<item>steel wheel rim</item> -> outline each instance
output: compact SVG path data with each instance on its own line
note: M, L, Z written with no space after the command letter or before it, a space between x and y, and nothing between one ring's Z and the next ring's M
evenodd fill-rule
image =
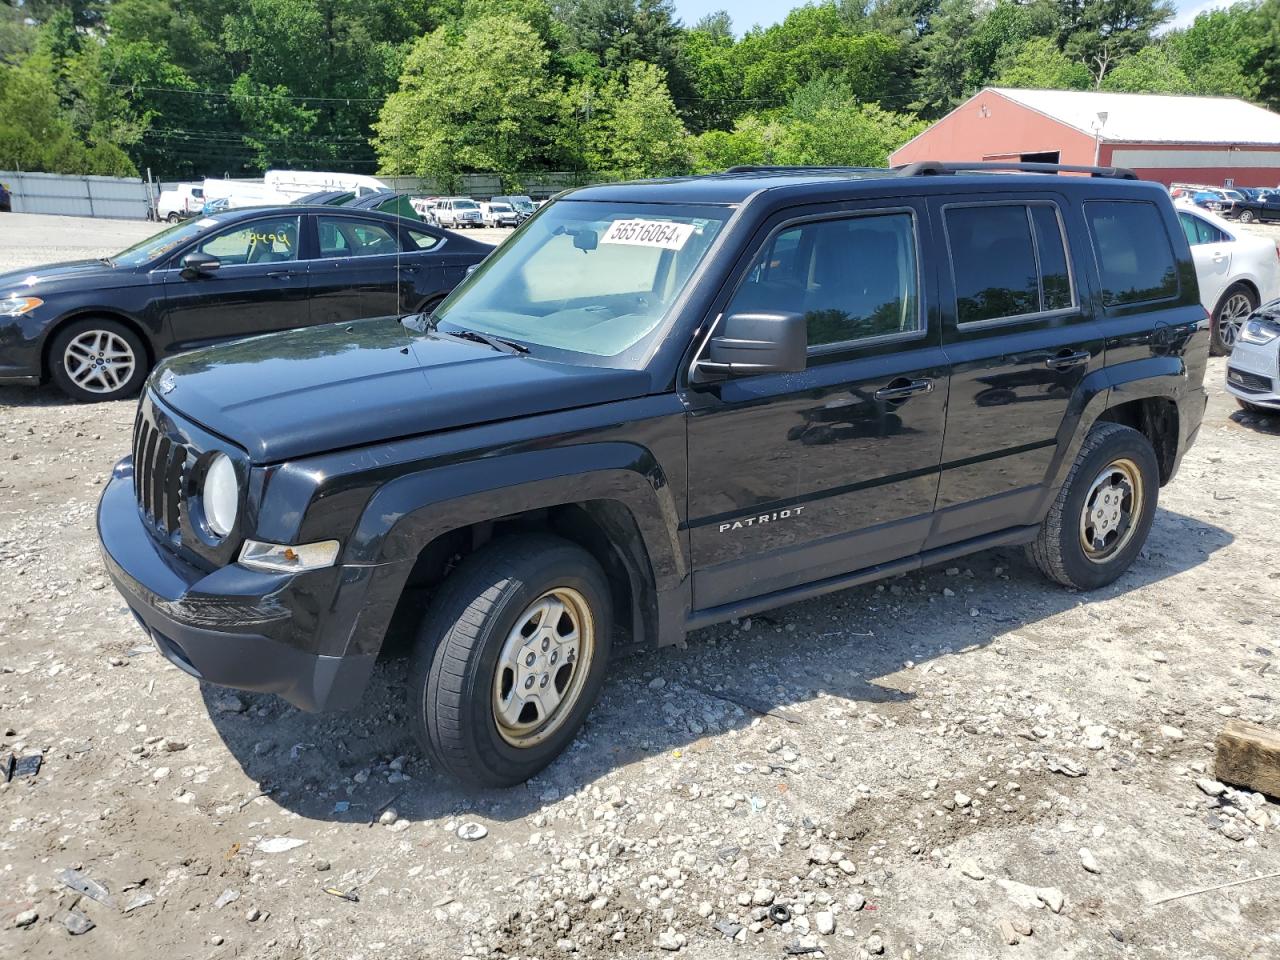
M511 746L527 749L545 740L561 728L579 700L594 658L594 620L589 606L580 592L569 587L558 587L544 593L519 615L499 654L493 682L492 711L499 734Z
M1237 293L1230 297L1224 304L1219 319L1219 335L1225 345L1233 348L1244 322L1252 312L1252 305L1248 297L1242 293Z
M104 394L116 392L129 382L136 368L137 358L126 340L111 330L90 330L77 335L68 343L63 356L63 367L71 381L78 387L91 393Z
M1121 458L1107 465L1097 476L1091 485L1085 499L1080 518L1080 542L1086 558L1095 563L1104 563L1127 546L1134 535L1138 519L1142 514L1144 495L1142 476L1135 462L1127 458Z

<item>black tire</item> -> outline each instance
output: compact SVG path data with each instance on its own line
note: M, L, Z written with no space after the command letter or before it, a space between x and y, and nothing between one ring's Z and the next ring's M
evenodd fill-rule
M1243 223L1252 223L1255 219L1255 215L1253 211L1247 209L1240 212L1238 220Z
M1060 584L1082 590L1093 590L1113 582L1130 566L1145 544L1157 508L1159 485L1159 470L1154 450L1146 437L1135 429L1115 423L1104 422L1095 425L1088 434L1034 541L1027 548L1029 560L1048 578ZM1094 486L1114 464L1122 463L1133 466L1141 498L1138 508L1117 538L1112 552L1099 551L1096 558L1089 556L1082 542L1082 528L1086 502Z
M558 537L536 534L499 539L468 557L446 581L424 618L413 652L407 698L415 738L437 767L476 787L508 787L529 779L556 758L573 739L601 690L609 659L612 618L609 584L598 564L587 551ZM495 705L499 658L520 617L552 590L571 590L586 602L593 625L593 650L582 675L573 674L577 694L548 716L558 720L553 730L538 741L517 746L499 728Z
M175 212L171 212L167 218L167 222L171 224L176 224L182 219L179 213Z
M80 402L97 402L117 400L135 395L140 389L149 371L149 358L144 342L131 328L116 320L90 317L72 322L59 330L51 342L48 355L48 370L51 381L67 396ZM124 361L115 359L109 361L121 365L103 373L103 378L85 386L77 382L69 365L69 349L74 341L83 344L85 336L92 339L100 333L107 342L116 337L115 343L124 342L132 356L131 369L117 385L112 382L121 376L120 371ZM79 355L86 356L81 348Z
M1258 306L1258 297L1250 287L1240 282L1229 287L1223 294L1214 310L1212 320L1211 354L1215 356L1229 355L1233 350L1235 334L1224 336L1221 328L1226 319L1229 306L1234 308L1242 300L1248 304L1248 313L1252 313Z

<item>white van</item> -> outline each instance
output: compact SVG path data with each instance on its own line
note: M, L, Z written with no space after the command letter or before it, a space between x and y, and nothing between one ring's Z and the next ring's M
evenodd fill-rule
M203 184L179 183L174 188L161 191L157 205L157 215L159 219L174 223L200 213L205 202Z
M357 198L376 192L385 192L391 188L375 177L350 173L280 170L268 170L264 177L264 185L269 189L287 198L284 202L325 190L337 190L354 192Z

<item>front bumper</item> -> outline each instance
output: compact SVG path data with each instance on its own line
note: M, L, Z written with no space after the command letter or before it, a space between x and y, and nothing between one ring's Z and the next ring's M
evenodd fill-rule
M326 654L299 645L299 636L321 643L320 633L343 633L344 625L329 617L315 634L300 628L299 619L318 625L321 619L307 614L317 606L314 574L275 574L253 571L233 563L209 573L184 562L153 539L140 514L133 491L131 458L118 463L98 505L97 526L107 572L137 620L167 659L192 676L217 684L249 691L275 693L307 712L357 706L373 670L376 654L367 652ZM338 590L324 612L348 619L344 630L349 637L357 611L342 601L341 591L352 585L363 595L373 568L365 567L348 576L344 568L316 573L337 575L324 582Z
M1264 345L1257 345L1241 342L1237 343L1227 363L1226 389L1228 393L1251 404L1259 406L1280 409L1280 343L1274 341Z

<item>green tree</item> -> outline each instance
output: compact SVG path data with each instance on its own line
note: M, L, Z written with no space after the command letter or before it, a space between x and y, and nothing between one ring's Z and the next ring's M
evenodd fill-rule
M1104 77L1121 59L1138 51L1152 42L1155 32L1173 18L1174 8L1170 0L1060 0L1058 5L1062 24L1061 47L1068 56L1085 64L1092 76L1095 86L1100 86Z
M970 35L968 44L966 85L970 89L976 89L990 84L996 76L996 63L1031 37L1056 37L1058 32L1058 16L1051 0L1035 0L1025 3L1014 0L998 0L993 6L979 13Z
M458 174L471 171L514 172L531 168L550 152L561 99L561 81L547 73L549 53L534 29L522 20L509 16L492 16L471 21L461 33L444 26L418 39L406 60L398 89L387 98L378 118L374 143L382 171L391 174L415 174L455 182Z
M708 15L683 36L681 58L690 90L690 97L684 105L683 113L693 130L699 130L729 126L745 109L742 94L744 79L741 61L736 53L731 21L722 10L719 15Z
M1093 79L1088 69L1081 63L1070 58L1060 51L1054 41L1046 37L1033 37L1003 54L995 65L997 86L1042 89L1089 89L1093 84Z
M856 32L831 0L822 4L795 8L780 25L749 32L734 50L744 78L742 96L748 100L786 102L804 83L829 74L845 85L857 100L902 103L909 98L910 73L906 42L879 32Z
M1254 44L1248 59L1249 70L1257 81L1259 95L1271 109L1280 109L1280 0L1263 0L1257 9L1252 25Z
M629 67L621 78L611 79L593 99L593 115L582 129L585 162L592 169L618 172L627 177L663 175L686 172L689 166L689 153L686 135L660 69L652 64L637 62Z
M1260 78L1250 67L1250 62L1257 54L1259 39L1255 27L1260 17L1255 3L1238 3L1229 8L1200 14L1189 27L1166 34L1164 45L1180 69L1189 77L1197 92L1253 98L1257 96Z
M1165 94L1187 94L1196 92L1191 81L1164 47L1149 46L1121 60L1103 79L1102 88L1111 91L1134 93Z
M943 0L930 22L930 30L917 43L920 66L916 79L916 94L918 107L925 116L936 118L950 111L968 92L972 42L977 19L972 0Z

